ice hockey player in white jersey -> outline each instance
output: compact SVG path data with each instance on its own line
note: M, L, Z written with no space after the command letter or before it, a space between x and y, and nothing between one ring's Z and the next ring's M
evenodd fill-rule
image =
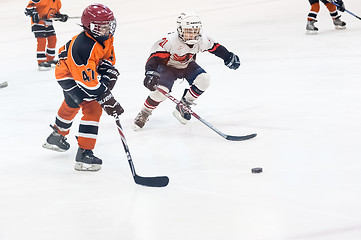
M150 56L147 61L145 67L145 73L144 86L151 91L140 111L134 121L134 130L138 130L142 129L154 109L167 98L156 88L160 88L167 92L170 92L175 81L182 78L186 79L191 88L185 90L181 102L189 108L193 105L195 100L207 89L210 83L210 78L206 71L196 63L196 54L202 52L209 52L223 59L225 65L231 69L237 69L240 65L240 61L238 56L228 50L223 46L204 34L202 31L202 24L199 16L194 13L181 13L177 20L177 31L169 34L156 42L152 47ZM184 124L191 119L191 114L185 111L177 105L173 114L180 122Z

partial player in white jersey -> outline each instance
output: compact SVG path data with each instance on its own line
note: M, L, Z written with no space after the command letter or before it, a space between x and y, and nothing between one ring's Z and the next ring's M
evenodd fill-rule
M182 98L181 103L189 108L194 102L208 87L210 83L210 78L206 71L196 63L196 54L202 52L209 52L223 59L226 66L232 69L237 69L240 65L239 57L233 53L228 51L226 48L209 37L203 34L201 19L194 13L181 13L177 20L177 32L168 34L167 36L157 41L153 46L151 50L151 54L146 63L144 85L151 91L139 113L134 120L134 130L142 129L152 112L166 97L156 88L160 88L167 92L170 92L175 81L182 78L186 79L191 88L185 90ZM177 105L173 115L184 125L191 118L191 114L183 110L183 108Z

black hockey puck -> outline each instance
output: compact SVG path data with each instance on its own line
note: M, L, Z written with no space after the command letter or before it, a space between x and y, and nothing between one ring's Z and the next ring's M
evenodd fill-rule
M0 88L4 88L8 86L8 82L6 81L1 83L0 84Z
M253 168L251 169L252 173L262 173L263 169L261 168Z

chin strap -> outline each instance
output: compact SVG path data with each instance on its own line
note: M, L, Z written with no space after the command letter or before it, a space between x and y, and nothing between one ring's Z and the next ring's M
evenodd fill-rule
M98 42L102 43L110 38L109 34L108 36L104 36L94 37Z

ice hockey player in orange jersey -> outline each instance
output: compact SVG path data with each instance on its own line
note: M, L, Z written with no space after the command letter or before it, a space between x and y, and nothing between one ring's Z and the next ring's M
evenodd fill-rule
M65 23L69 17L65 14L60 14L61 4L61 0L30 0L30 1L25 9L25 14L31 17L31 29L34 34L37 41L37 52L38 70L42 71L46 70L50 70L51 66L55 66L56 62L54 59L56 51L55 49L57 40L55 30L53 26L53 18Z
M334 25L336 29L345 29L346 27L346 23L339 18L341 17L339 14L337 10L341 11L345 11L345 7L343 1L341 0L309 0L309 2L311 6L311 8L308 15L306 29L306 34L317 34L318 30L318 29L315 25L318 13L320 10L320 6L319 1L321 1L328 9ZM335 7L337 6L331 3L332 2L336 3L339 7Z
M101 168L102 160L94 155L92 150L94 149L96 142L100 117L102 114L102 107L108 115L118 116L124 112L123 108L120 105L114 98L111 92L119 75L118 71L114 66L116 60L114 54L113 37L116 27L116 21L112 11L107 7L101 4L93 4L84 9L81 20L84 31L74 37L64 46L59 49L59 62L56 66L55 71L55 75L58 82L62 88L64 95L64 100L58 111L55 121L55 125L51 126L54 130L47 139L43 147L49 149L62 152L68 150L70 146L65 137L69 132L75 117L81 108L83 115L81 119L77 138L78 148L76 159L75 169L81 171L97 171Z

